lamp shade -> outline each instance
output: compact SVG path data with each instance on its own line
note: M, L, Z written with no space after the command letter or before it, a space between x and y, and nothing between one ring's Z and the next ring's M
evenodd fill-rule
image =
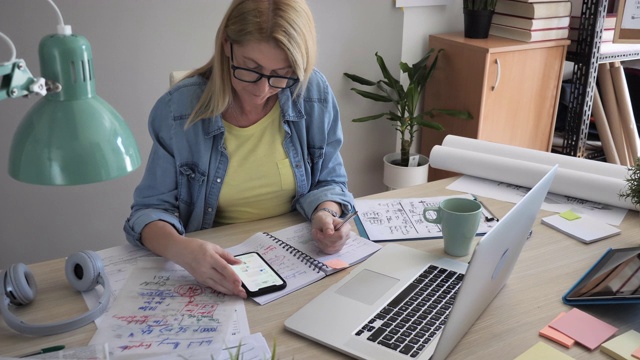
M14 135L10 151L9 174L16 180L28 183L44 185L77 185L109 180L128 174L137 168L141 162L135 139L121 116L106 102L95 94L95 81L93 73L93 62L90 44L84 37L74 34L69 35L57 34L44 37L39 46L41 74L46 80L61 84L61 91L49 93L41 99L28 111Z

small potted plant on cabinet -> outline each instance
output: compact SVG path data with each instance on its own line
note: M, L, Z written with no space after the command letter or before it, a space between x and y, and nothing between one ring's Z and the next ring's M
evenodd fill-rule
M428 81L436 67L438 57L442 50L430 49L420 60L411 66L404 62L400 62L399 66L402 73L407 74L408 82L406 89L402 83L392 75L388 69L382 56L376 52L375 56L384 79L373 81L354 74L344 73L347 78L360 85L377 88L381 92L373 92L355 88L350 89L362 97L375 101L394 104L394 109L389 111L354 119L353 122L366 122L382 118L389 119L400 136L400 153L393 153L385 156L385 163L384 184L392 188L397 188L426 182L428 159L423 155L411 154L410 152L416 132L425 127L437 130L443 130L442 124L428 120L439 114L469 119L473 118L469 112L449 109L429 109L417 114L417 109ZM411 158L419 158L418 165L422 166L425 170L415 171L416 165L409 167ZM407 170L413 172L417 179L411 180L411 176L406 174ZM406 173L401 175L394 175L390 171L401 171Z
M488 37L493 15L495 11L497 0L463 0L464 32L465 37L470 38L486 38Z

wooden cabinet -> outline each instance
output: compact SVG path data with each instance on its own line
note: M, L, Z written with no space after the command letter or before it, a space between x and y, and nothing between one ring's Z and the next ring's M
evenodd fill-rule
M427 86L424 97L424 109L446 108L470 111L474 120L465 120L444 116L433 118L444 127L444 131L422 129L421 140L421 153L429 156L432 146L441 144L446 135L451 134L545 151L551 148L565 57L568 40L559 40L529 43L493 36L486 39L467 39L460 33L433 35L429 36L429 47L445 50L440 54L436 68ZM429 170L429 181L454 175L434 168Z

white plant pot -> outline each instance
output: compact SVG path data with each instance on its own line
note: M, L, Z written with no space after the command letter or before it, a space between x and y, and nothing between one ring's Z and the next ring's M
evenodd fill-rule
M392 189L397 189L422 184L427 182L428 178L428 166L429 160L425 155L411 153L411 156L417 155L419 158L418 165L414 167L404 167L391 164L393 162L400 159L400 153L397 152L386 155L383 159L384 163L383 182L386 186Z

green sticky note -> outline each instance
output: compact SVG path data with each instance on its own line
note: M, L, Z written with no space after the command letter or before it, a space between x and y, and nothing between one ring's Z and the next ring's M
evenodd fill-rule
M564 212L559 214L559 216L569 221L579 219L582 217L570 210L568 210Z

